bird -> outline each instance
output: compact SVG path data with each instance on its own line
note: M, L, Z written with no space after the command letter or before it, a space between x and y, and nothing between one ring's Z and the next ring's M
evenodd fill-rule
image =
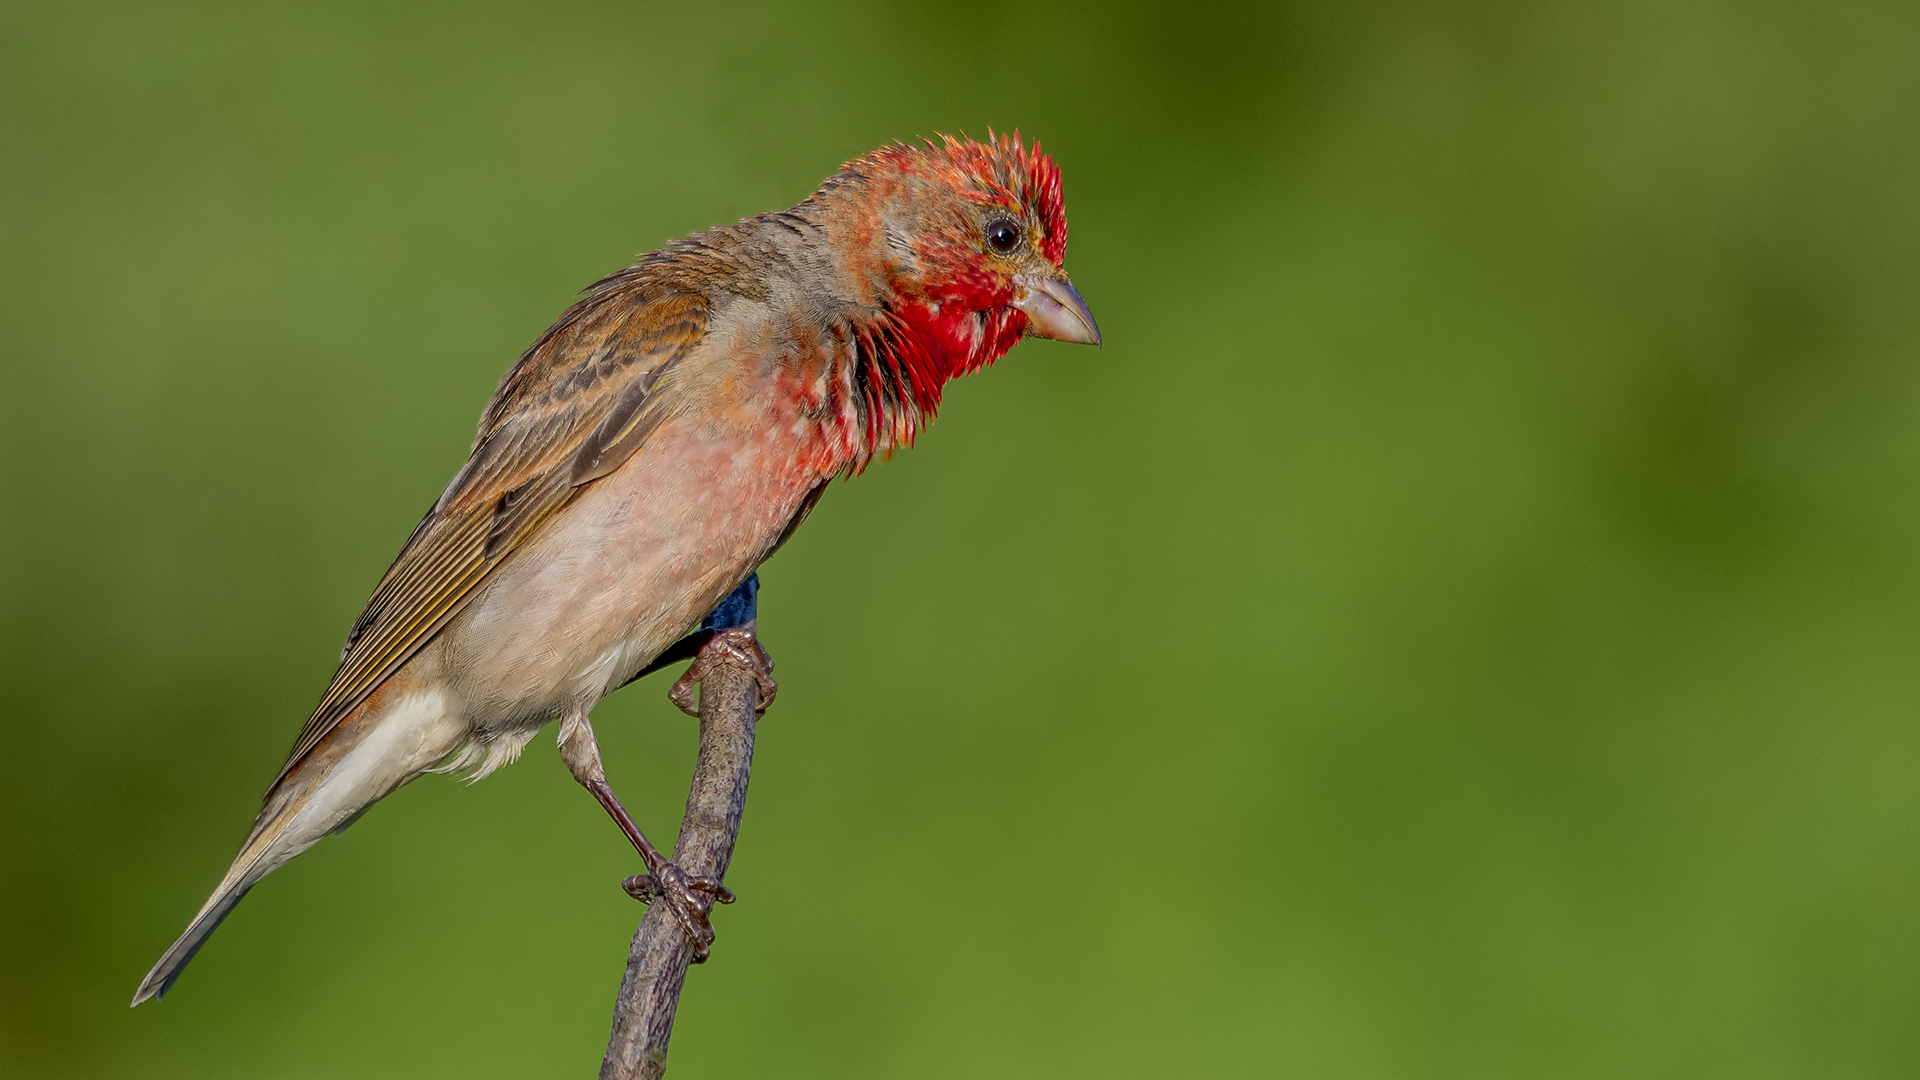
M678 239L590 286L510 367L482 414L470 456L407 540L349 632L336 673L264 796L254 825L218 886L141 983L132 1005L165 995L214 929L259 881L409 782L432 772L481 778L513 760L542 728L557 720L561 759L634 845L654 884L703 958L712 937L706 906L733 898L718 881L685 875L650 843L611 789L589 717L598 699L667 661L708 611L752 597L756 569L793 534L835 478L850 478L907 445L934 419L948 380L981 370L1028 337L1101 345L1098 324L1064 268L1067 228L1059 167L1036 140L1029 149L1018 132L893 142L845 164L798 205ZM707 635L756 674L764 701L772 695L771 661L746 631ZM687 708L686 677L671 695Z

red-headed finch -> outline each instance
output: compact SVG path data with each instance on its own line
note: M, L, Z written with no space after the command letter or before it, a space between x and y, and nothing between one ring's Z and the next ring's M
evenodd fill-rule
M516 361L485 410L470 458L408 540L350 632L338 671L266 794L254 827L218 888L142 983L133 1002L164 994L212 930L255 883L401 786L428 772L466 771L477 778L512 760L541 727L558 718L562 759L626 832L701 954L712 935L693 890L726 898L718 882L690 879L649 844L609 789L588 715L595 702L644 670L749 578L803 519L833 477L857 474L876 456L908 443L936 412L945 382L997 360L1024 336L1099 344L1095 322L1062 267L1068 233L1057 166L1015 137L889 146L849 163L800 205L680 240L596 284ZM766 667L749 636L734 645Z

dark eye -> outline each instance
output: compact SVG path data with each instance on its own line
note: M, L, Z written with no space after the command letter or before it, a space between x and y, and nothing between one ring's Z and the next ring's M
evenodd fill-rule
M1002 254L1010 253L1020 246L1023 232L1018 224L1008 219L996 219L987 225L985 231L986 242L995 251Z

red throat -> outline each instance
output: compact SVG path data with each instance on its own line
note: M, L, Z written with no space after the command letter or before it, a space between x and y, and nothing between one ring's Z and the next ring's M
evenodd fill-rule
M941 403L944 387L950 379L971 373L994 362L1017 344L1026 328L1025 314L1001 305L982 311L954 303L943 305L915 301L899 305L891 314L854 329L852 381L861 430L857 436L862 444L852 471L860 472L876 453L884 454L899 446L911 446L919 431L932 421Z
M858 472L877 454L909 444L937 412L947 380L987 367L1017 344L1027 328L1027 315L1011 306L1015 288L1006 273L993 271L970 239L945 236L937 228L916 244L918 273L895 283L896 292L879 316L851 330L852 380L860 430L853 471ZM1029 152L1016 133L979 142L946 138L917 147L897 143L846 165L841 176L861 177L875 185L864 190L873 198L926 186L945 190L958 202L1002 206L1037 225L1037 251L1057 267L1064 258L1066 227L1059 170L1037 144Z

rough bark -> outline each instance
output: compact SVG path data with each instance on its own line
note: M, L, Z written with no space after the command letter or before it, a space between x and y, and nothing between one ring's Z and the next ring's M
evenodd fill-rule
M738 662L713 663L701 681L699 750L686 810L672 858L689 875L724 879L735 845L747 795L759 700L756 674ZM677 1005L695 949L665 903L657 901L648 908L632 940L625 973L615 1006L611 1036L599 1075L602 1080L656 1080L663 1075Z

